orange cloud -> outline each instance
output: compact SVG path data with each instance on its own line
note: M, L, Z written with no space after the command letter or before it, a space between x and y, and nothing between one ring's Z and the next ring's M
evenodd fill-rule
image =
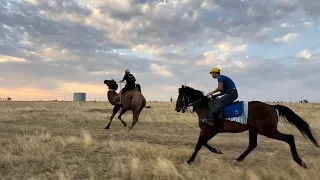
M17 57L8 56L0 55L0 63L3 62L26 62L26 59Z
M52 92L48 91L31 88L0 88L0 97L4 98L5 97L11 97L13 101L14 100L46 100L51 97L52 97Z
M13 101L18 100L24 101L43 100L62 100L71 101L73 98L73 93L76 92L83 92L87 93L87 100L106 100L106 93L108 89L106 86L102 85L89 84L71 83L61 83L59 88L55 90L43 90L35 88L0 88L0 97L2 98L11 97Z
M98 84L100 85L94 84L84 84L72 82L73 83L61 83L59 89L59 90L67 92L78 92L95 93L100 93L104 92L107 88L107 86L103 84Z

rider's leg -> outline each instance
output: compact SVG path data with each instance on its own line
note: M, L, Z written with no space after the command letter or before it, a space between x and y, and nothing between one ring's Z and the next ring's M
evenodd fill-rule
M203 120L203 122L213 126L214 124L214 120L218 119L218 113L221 108L237 99L238 98L238 94L236 90L232 90L220 98L216 100L215 101L212 108L211 109L209 114L208 117Z
M119 93L120 101L115 104L122 105L122 98L123 94L126 90L127 87L125 85L124 89L123 87Z

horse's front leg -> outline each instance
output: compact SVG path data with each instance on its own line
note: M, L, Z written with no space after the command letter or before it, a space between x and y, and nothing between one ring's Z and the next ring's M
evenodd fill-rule
M193 153L187 162L189 164L194 161L196 156L198 152L201 148L204 142L204 137L200 135L198 139L198 141L195 148Z
M192 155L187 162L189 164L194 161L195 158L197 154L203 145L208 148L211 152L214 152L219 154L222 152L218 150L217 149L212 147L207 143L211 138L217 134L217 132L216 131L212 131L212 128L209 126L205 124L203 125L202 125L200 134L194 151Z
M214 153L221 154L223 154L220 150L216 148L209 145L207 140L203 145L209 150ZM208 138L210 139L214 137L214 136L218 134L217 131L215 131L211 133Z
M223 154L222 151L216 148L211 146L206 142L205 144L202 144L213 153L219 154Z

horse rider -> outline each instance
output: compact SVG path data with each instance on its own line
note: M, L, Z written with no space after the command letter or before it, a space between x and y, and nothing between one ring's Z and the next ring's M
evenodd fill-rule
M130 72L128 69L126 71L125 69L125 74L122 80L119 81L119 83L123 83L122 82L126 81L126 84L124 88L123 87L119 93L120 97L120 102L119 102L116 104L122 105L121 98L123 93L124 93L130 90L135 88L136 85L135 84L136 79L135 78Z
M235 83L234 83L232 79L225 75L220 74L220 70L221 69L213 67L209 73L212 77L213 79L217 79L218 83L218 87L215 90L208 93L207 96L209 96L217 92L221 92L220 93L219 95L223 95L222 97L215 100L213 106L210 111L209 116L204 119L201 121L207 124L212 126L214 125L214 121L218 119L219 118L217 113L218 113L221 108L230 103L234 101L238 98L238 94Z

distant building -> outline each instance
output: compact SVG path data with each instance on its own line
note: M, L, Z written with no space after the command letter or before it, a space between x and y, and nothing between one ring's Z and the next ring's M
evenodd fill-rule
M86 93L79 92L75 92L77 93L74 93L73 97L73 101L86 101Z

